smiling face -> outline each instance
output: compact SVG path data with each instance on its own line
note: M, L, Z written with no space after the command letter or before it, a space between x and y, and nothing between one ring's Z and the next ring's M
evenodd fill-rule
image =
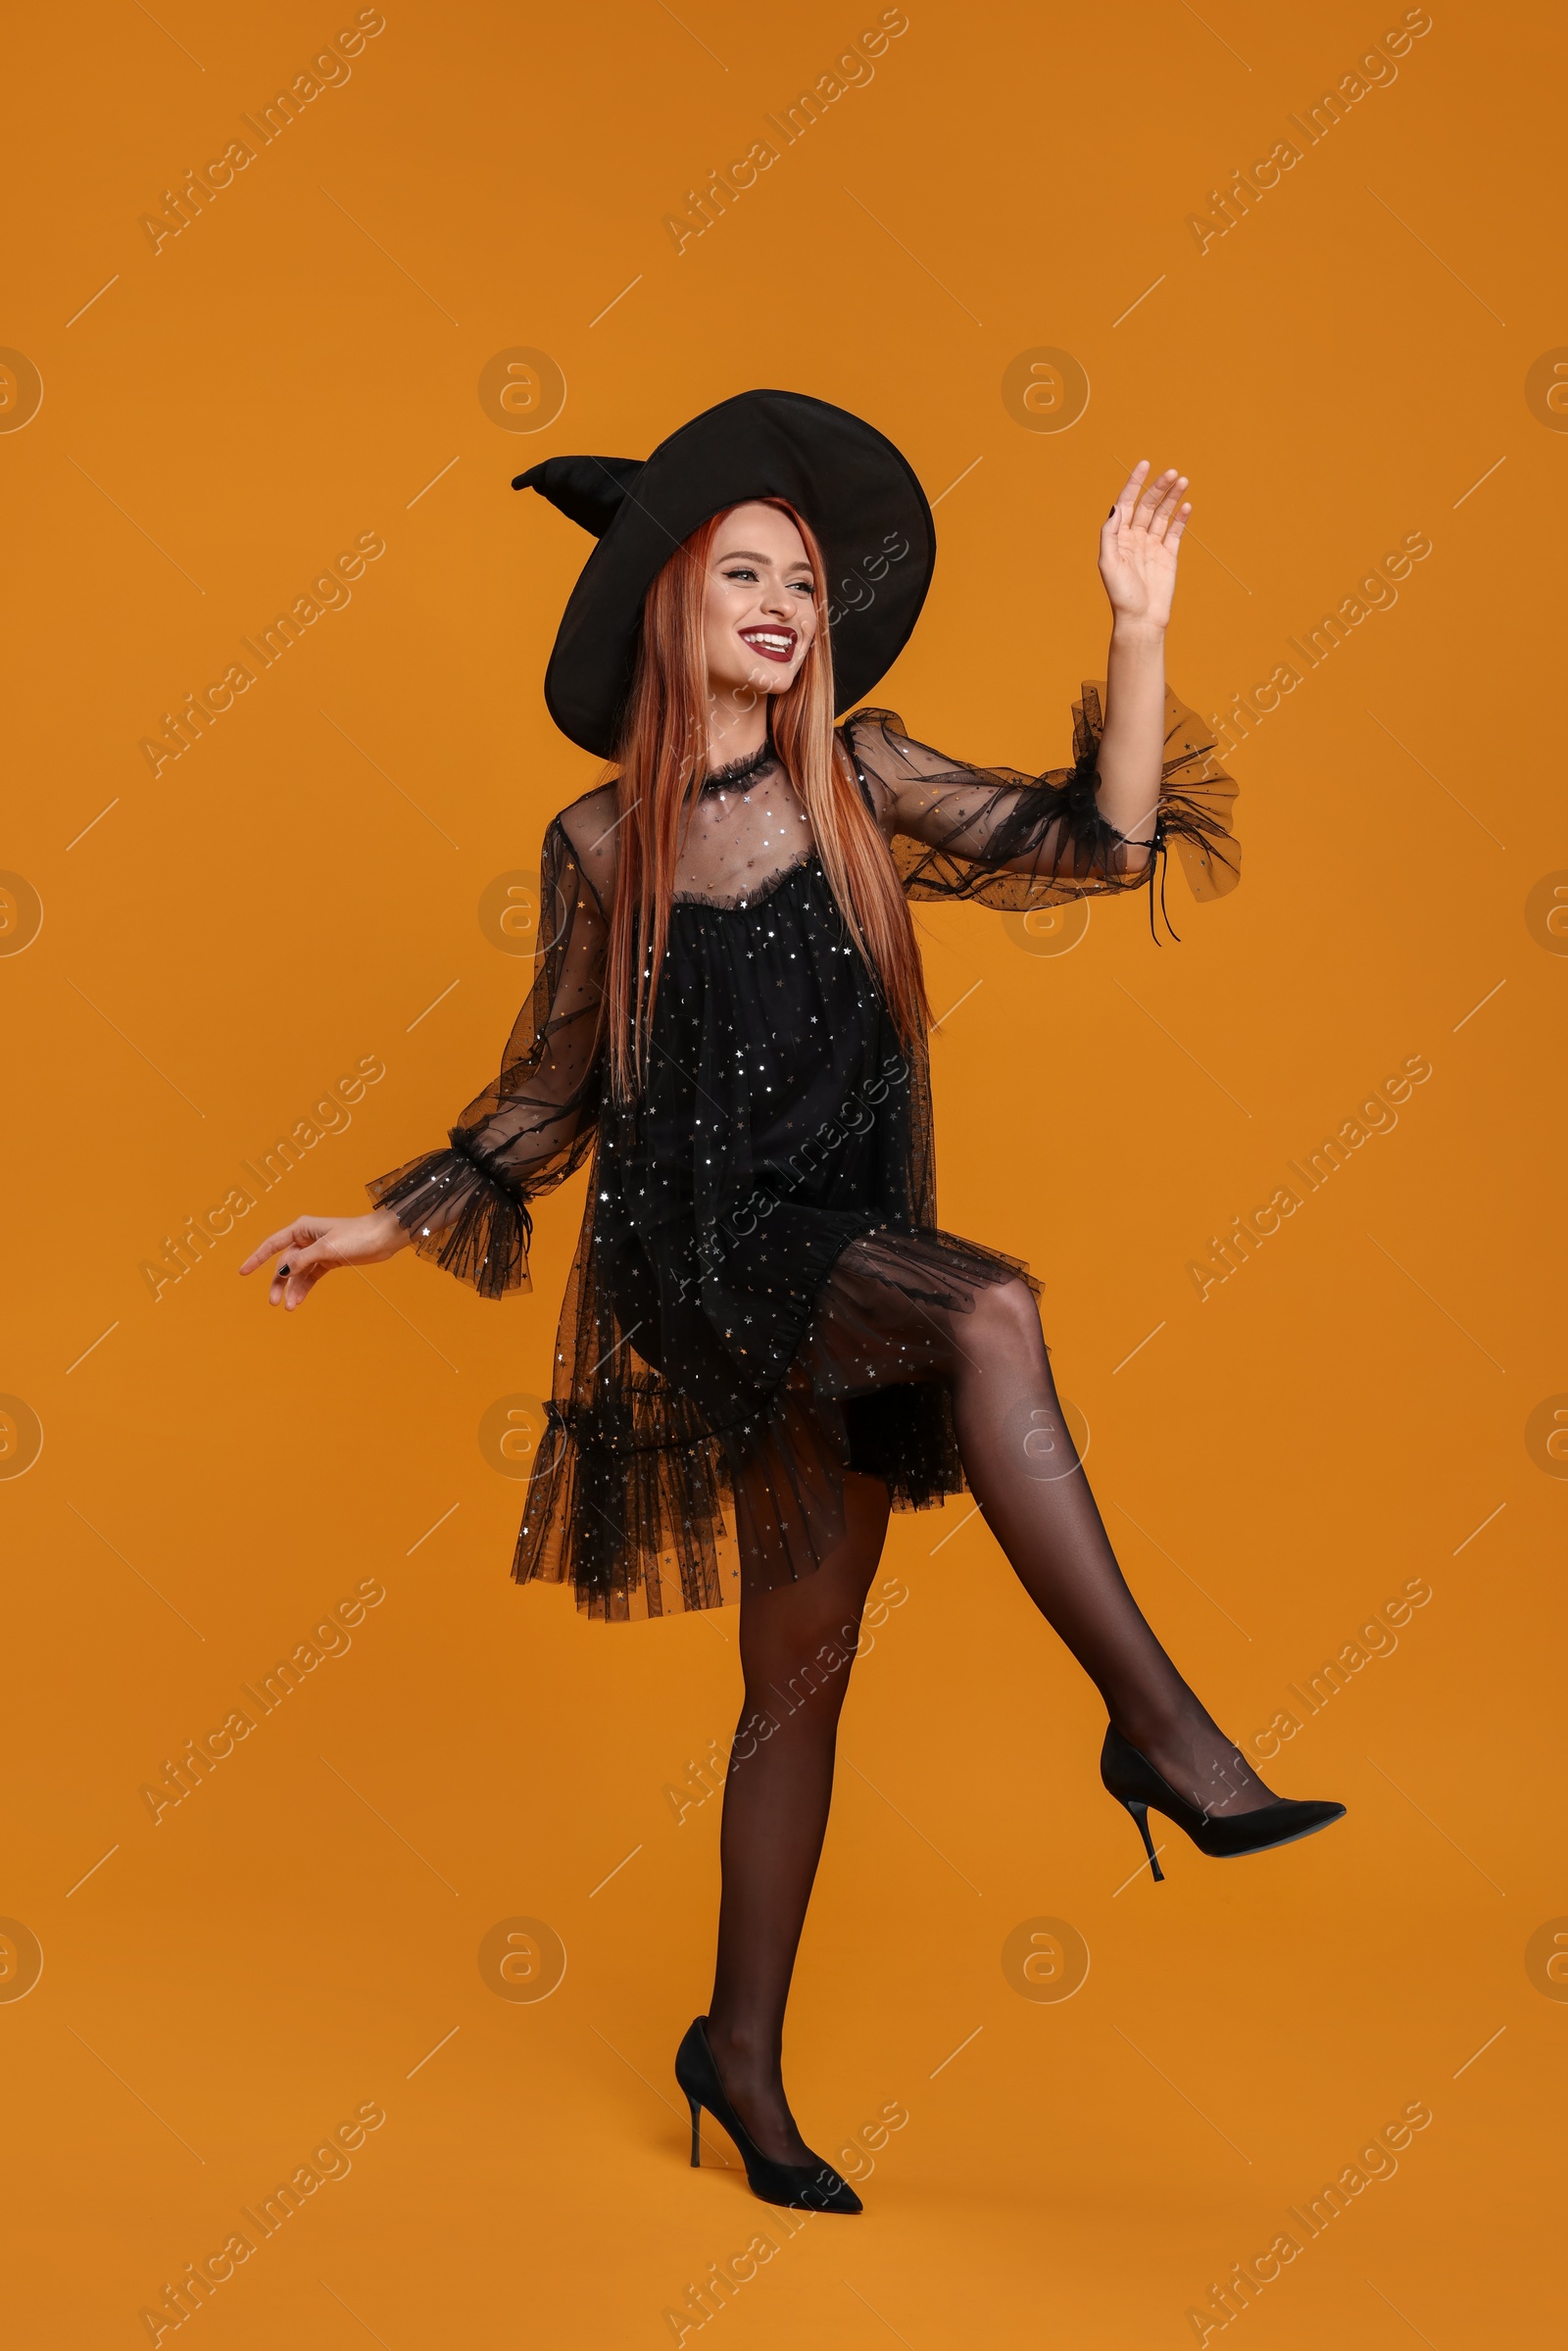
M703 612L705 651L710 691L722 695L744 695L745 688L764 694L779 694L793 684L816 633L815 577L800 534L790 517L774 506L750 502L728 511L719 520L708 562Z

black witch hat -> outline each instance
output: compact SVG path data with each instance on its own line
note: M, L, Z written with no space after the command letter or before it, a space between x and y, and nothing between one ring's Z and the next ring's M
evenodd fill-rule
M545 676L546 702L554 720L570 739L601 758L612 758L632 675L646 591L676 548L710 516L744 502L772 497L786 499L810 524L825 554L836 706L842 712L863 700L907 642L935 567L935 532L930 508L912 468L885 435L845 410L800 393L760 389L742 393L698 416L660 444L646 461L573 455L549 459L514 479L514 488L532 487L598 539L566 606Z

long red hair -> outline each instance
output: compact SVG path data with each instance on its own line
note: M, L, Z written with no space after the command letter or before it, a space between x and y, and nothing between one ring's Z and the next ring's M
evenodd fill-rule
M627 1100L640 1086L667 937L675 872L688 820L708 768L709 691L704 637L707 563L723 513L701 524L663 565L646 594L636 665L616 758L618 863L608 950L605 1000L612 1097ZM797 526L812 570L816 626L812 642L790 688L770 699L773 745L807 813L830 888L864 964L880 987L896 1029L908 1051L931 1025L932 1015L912 921L888 849L834 733L834 700L825 564L810 526L785 500L769 499ZM638 968L638 937L650 947Z

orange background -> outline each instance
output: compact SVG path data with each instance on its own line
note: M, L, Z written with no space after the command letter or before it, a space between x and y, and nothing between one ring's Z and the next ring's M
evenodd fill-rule
M912 6L870 79L838 100L705 234L677 254L664 220L880 13L815 0L779 12L390 4L350 77L302 115L157 253L140 224L341 23L303 5L87 7L12 29L8 307L0 336L42 378L38 413L0 441L11 531L6 1864L11 2255L0 2285L8 2340L96 2347L148 2339L143 2310L371 2101L386 2122L214 2295L199 2327L208 2345L649 2344L674 2339L664 2312L770 2224L734 2169L687 2170L670 2061L707 1999L716 1900L716 1798L677 1819L665 1790L728 1732L738 1693L733 1616L594 1626L507 1575L522 1487L479 1444L497 1402L545 1388L582 1175L539 1212L532 1296L501 1306L405 1257L325 1286L301 1318L234 1269L255 1237L302 1210L359 1213L363 1180L442 1140L491 1071L528 967L478 917L496 878L533 866L550 814L597 771L551 728L540 695L547 647L587 542L509 477L555 451L641 454L698 409L755 383L844 402L911 457L937 507L942 555L926 615L880 693L921 736L962 756L1047 768L1069 757L1069 701L1104 674L1097 534L1126 467L1175 462L1194 478L1172 683L1206 717L1294 659L1288 647L1415 531L1433 552L1236 748L1244 882L1194 906L1173 867L1177 946L1153 947L1140 903L1102 905L1069 954L975 906L922 910L934 1003L963 1002L934 1045L943 1222L1025 1256L1089 1469L1136 1590L1215 1714L1240 1739L1411 1580L1433 1594L1271 1767L1281 1790L1349 1807L1333 1834L1232 1870L1170 1837L1167 1885L1099 1787L1097 1695L1025 1600L966 1498L893 1521L890 1609L854 1690L786 2048L807 2135L834 2158L887 2104L909 2119L860 2165L866 2216L808 2222L701 2333L764 2346L1172 2345L1197 2339L1188 2312L1416 2100L1433 2120L1233 2324L1255 2347L1533 2339L1544 2326L1567 2009L1538 1932L1568 1914L1558 1795L1561 1508L1568 1497L1545 1432L1565 1388L1547 1189L1565 865L1557 759L1565 444L1551 356L1568 340L1559 295L1560 33L1545 14L1437 7L1396 76L1200 251L1190 217L1401 19L1319 9ZM365 531L386 543L342 608L155 776L139 742ZM1411 1055L1433 1073L1270 1241L1200 1302L1187 1267ZM155 1300L142 1267L368 1056L385 1063L340 1131ZM155 1826L139 1790L365 1581L386 1592L324 1661ZM1088 373L1088 410L1068 431L1029 430L1003 401L1024 352L1069 352ZM506 430L476 390L497 355L547 353L566 385L563 412L533 433ZM567 1955L548 1999L500 1998L480 1942L498 1924L543 1921ZM1019 1928L1065 1921L1091 1954L1071 1998L1023 1997L1003 1947Z

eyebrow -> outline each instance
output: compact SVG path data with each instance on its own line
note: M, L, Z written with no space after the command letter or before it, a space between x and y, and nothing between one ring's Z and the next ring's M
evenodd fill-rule
M715 560L721 563L743 558L766 563L770 559L757 551L747 550L731 550ZM782 568L812 568L809 560L804 554L798 561L785 563Z

